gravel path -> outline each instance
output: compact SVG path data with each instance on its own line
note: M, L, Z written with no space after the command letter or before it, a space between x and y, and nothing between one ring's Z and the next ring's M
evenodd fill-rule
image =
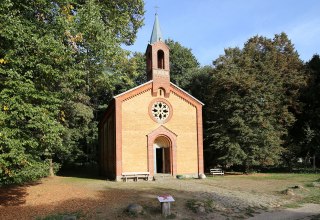
M167 181L162 184L159 184L159 186L166 187L170 187L174 189L181 190L186 190L190 192L201 192L200 197L211 198L217 203L223 206L230 208L244 209L250 207L256 207L264 209L269 208L275 208L288 202L282 198L278 196L266 193L252 192L226 189L218 186L210 185L210 180L201 181L197 180L183 181L175 180L171 180L171 182Z
M248 219L252 220L271 220L269 219L276 220L299 220L316 219L320 219L320 205L318 204L304 204L302 207L298 208L290 208L283 210L272 212L268 212L257 215L251 218Z
M177 198L176 201L182 200L180 199L205 202L209 200L213 202L212 207L212 212L208 212L203 216L199 214L191 217L189 214L190 219L246 219L251 216L260 214L270 210L277 209L289 201L285 199L280 195L275 195L270 193L252 192L235 189L230 189L224 188L218 185L212 184L212 180L187 180L183 181L174 179L172 180L166 180L162 182L157 182L151 183L154 188L166 189L166 193L169 193ZM178 215L185 206L181 207L175 207ZM146 183L141 182L139 187L143 187L147 186ZM181 216L177 219L182 219L185 217ZM252 186L248 185L248 189Z

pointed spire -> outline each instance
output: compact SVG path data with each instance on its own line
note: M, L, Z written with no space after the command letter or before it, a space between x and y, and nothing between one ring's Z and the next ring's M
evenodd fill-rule
M155 19L153 27L153 29L150 40L150 44L152 44L159 41L162 41L162 36L160 28L160 26L158 18L158 14L156 13L155 15Z

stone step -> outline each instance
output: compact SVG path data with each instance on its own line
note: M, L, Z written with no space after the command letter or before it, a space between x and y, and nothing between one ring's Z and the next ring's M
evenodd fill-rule
M156 181L170 179L174 179L177 177L170 175L172 174L156 174L155 176L154 174L153 180Z

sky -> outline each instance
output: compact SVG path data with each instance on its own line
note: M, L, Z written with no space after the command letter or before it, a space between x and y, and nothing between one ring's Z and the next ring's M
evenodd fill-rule
M155 6L159 6L158 10L157 8L162 35L164 39L171 39L180 43L185 47L190 48L201 65L211 65L213 60L224 54L224 49L231 47L238 47L242 48L245 42L250 38L256 35L272 38L277 34L285 31L303 61L307 61L311 59L314 54L320 54L320 0L145 0L145 25L138 32L136 42L131 46L123 48L132 51L145 52L148 43L151 35L156 10Z

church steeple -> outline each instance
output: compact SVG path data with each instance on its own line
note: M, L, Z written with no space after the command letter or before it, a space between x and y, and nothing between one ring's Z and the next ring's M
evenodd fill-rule
M155 19L153 27L153 29L150 40L150 44L152 44L158 41L162 41L162 37L159 21L157 12L155 15Z
M159 22L158 15L156 12L155 19L153 29L150 40L146 51L147 71L147 80L153 80L153 84L152 95L157 96L159 90L163 91L165 97L169 97L170 93L170 81L169 58L169 49L167 45L162 41L162 36L160 27Z

